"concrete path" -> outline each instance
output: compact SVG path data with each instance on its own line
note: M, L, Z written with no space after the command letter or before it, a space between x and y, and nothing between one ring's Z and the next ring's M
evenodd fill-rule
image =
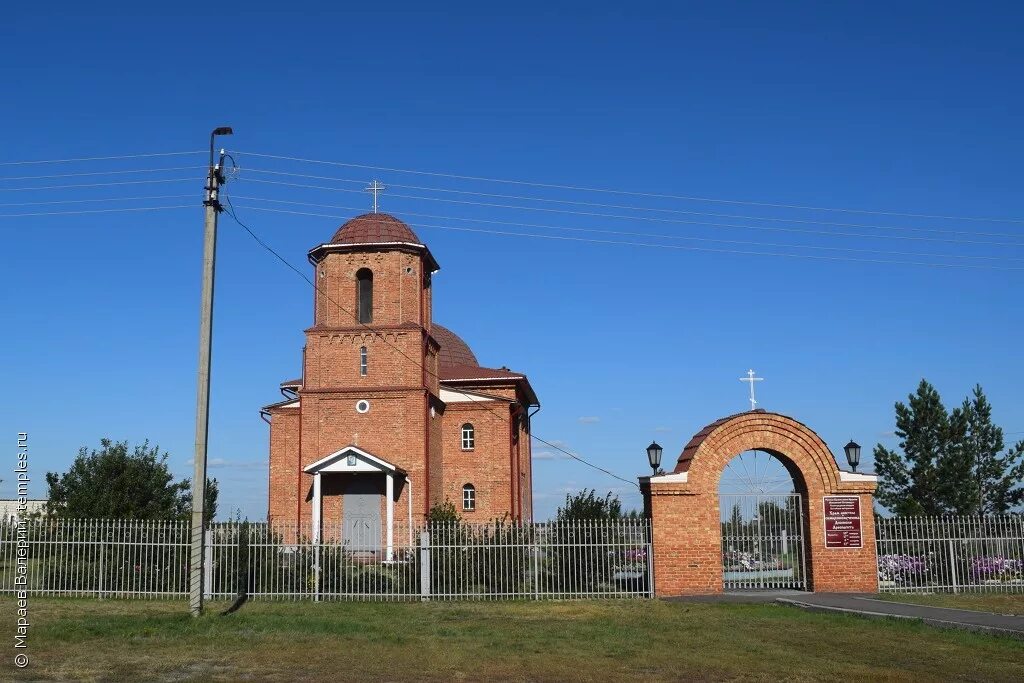
M791 590L725 593L710 595L665 598L670 601L724 603L776 603L815 611L848 613L870 618L890 618L918 620L933 626L963 629L1011 636L1024 639L1024 615L1010 615L962 609L938 607L881 600L875 594L815 593Z

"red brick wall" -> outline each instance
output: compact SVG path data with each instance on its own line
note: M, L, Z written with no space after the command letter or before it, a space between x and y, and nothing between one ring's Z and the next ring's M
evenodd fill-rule
M513 516L510 468L510 440L509 405L502 401L490 401L483 404L467 402L448 403L443 420L442 445L444 466L447 476L443 485L443 498L451 501L467 521L482 522ZM462 510L462 487L468 483L476 487L476 511ZM475 431L475 445L472 451L462 451L461 431L464 423L473 423Z
M797 471L796 487L804 496L806 526L804 544L811 590L835 592L877 592L877 576L872 499L875 485L869 482L841 482L838 468L829 449L814 432L791 418L771 413L751 412L739 415L718 425L700 444L692 458L678 463L676 473L687 473L687 483L660 480L656 476L642 486L645 503L652 517L655 588L657 595L722 592L723 588L721 546L721 519L718 503L718 483L726 464L736 455L755 448L771 452ZM838 494L860 496L863 544L861 549L831 549L824 546L823 496Z
M268 507L268 521L294 520L298 496L296 482L296 471L298 463L299 441L299 422L300 414L298 408L279 408L271 410Z
M317 286L314 325L325 327L347 327L356 324L356 272L362 268L369 268L373 273L373 326L398 326L404 324L421 325L430 328L429 301L421 301L424 265L419 255L397 251L378 252L331 253L326 255L316 267Z

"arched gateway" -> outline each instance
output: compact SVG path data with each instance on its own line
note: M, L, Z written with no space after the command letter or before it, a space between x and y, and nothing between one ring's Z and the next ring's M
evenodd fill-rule
M720 508L719 482L730 460L747 451L763 451L777 458L790 473L799 501L805 572L807 589L828 592L877 592L877 574L873 511L873 498L877 476L841 471L827 445L808 426L783 415L757 410L726 417L709 425L696 434L684 448L672 473L640 478L646 513L652 520L655 593L659 596L722 592L724 588L723 571L723 514Z

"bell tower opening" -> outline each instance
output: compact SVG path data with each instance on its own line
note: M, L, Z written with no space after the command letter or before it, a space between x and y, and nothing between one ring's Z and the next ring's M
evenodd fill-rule
M357 288L357 318L359 323L368 324L373 322L373 272L367 268L361 268L356 272Z

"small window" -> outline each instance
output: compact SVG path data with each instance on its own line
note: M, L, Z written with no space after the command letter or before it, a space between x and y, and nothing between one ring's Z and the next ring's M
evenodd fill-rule
M462 425L461 432L461 436L462 450L468 451L475 449L475 430L473 424L467 423Z
M367 376L368 370L368 354L367 347L363 346L360 349L360 376Z
M370 403L364 399L357 401L356 406L356 411L361 414L367 413L370 409Z
M373 272L365 267L356 272L357 286L357 318L359 323L371 323L373 318L372 314L373 302Z
M472 511L476 509L476 494L475 487L471 484L466 484L463 488L463 511Z

